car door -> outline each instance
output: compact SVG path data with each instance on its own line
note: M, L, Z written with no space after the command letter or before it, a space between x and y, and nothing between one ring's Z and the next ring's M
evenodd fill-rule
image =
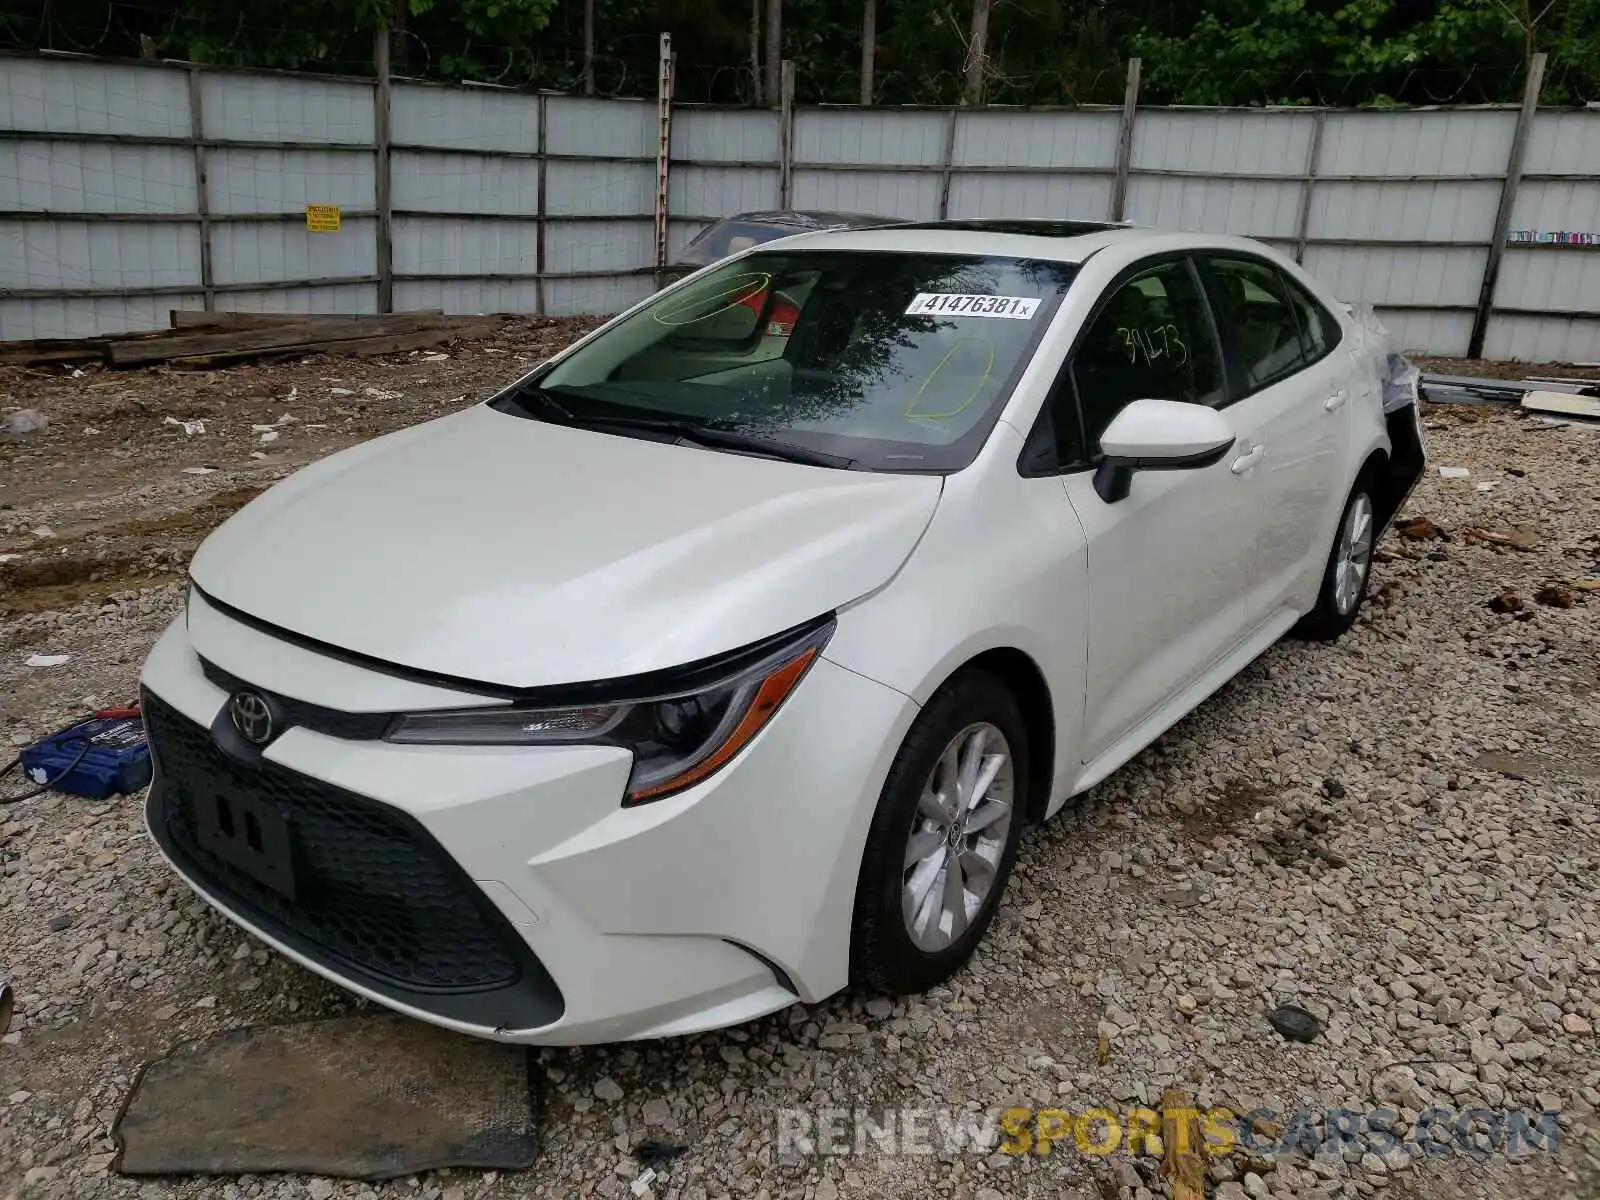
M1269 261L1232 251L1200 253L1197 259L1221 332L1233 416L1261 447L1256 495L1262 509L1250 603L1250 626L1256 629L1286 614L1303 612L1311 604L1329 552L1332 516L1343 500L1342 472L1349 442L1352 380L1348 355L1335 353L1341 329L1320 304Z
M1198 469L1136 473L1127 497L1109 504L1098 495L1088 470L1064 476L1067 496L1084 529L1088 547L1088 643L1082 761L1094 761L1240 642L1246 632L1247 592L1260 522L1247 446L1243 440L1220 463ZM1226 394L1217 337L1193 265L1185 255L1141 263L1111 284L1067 361L1064 403L1075 403L1086 465L1099 458L1099 437L1114 416L1133 399L1155 398L1221 406Z

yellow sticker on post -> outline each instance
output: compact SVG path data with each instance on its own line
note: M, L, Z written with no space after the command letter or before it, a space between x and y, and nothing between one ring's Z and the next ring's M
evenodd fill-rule
M335 205L320 205L308 204L305 210L307 231L318 233L340 232L341 227L341 208Z

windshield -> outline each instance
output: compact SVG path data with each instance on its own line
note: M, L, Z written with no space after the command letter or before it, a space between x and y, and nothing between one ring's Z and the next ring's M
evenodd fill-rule
M628 434L627 420L664 427L761 440L779 458L786 447L872 470L940 472L960 469L973 460L1065 293L1076 268L1068 264L1010 258L850 251L769 251L731 261L658 298L506 397L521 414L598 425Z

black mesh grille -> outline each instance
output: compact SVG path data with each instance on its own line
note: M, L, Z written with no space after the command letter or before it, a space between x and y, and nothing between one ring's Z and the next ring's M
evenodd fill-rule
M522 972L522 954L508 925L424 829L398 810L264 761L246 765L221 752L208 731L146 692L142 708L157 763L157 789L151 800L151 818L184 867L224 902L321 950L320 956L405 990L446 992L484 991L514 986ZM215 802L217 796L234 796L268 806L288 820L296 883L293 900L218 855L202 841L196 805Z

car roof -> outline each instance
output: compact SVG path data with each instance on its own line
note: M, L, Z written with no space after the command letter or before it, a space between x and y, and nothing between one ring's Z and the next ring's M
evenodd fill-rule
M750 253L801 248L809 249L866 250L907 253L949 253L965 255L1028 258L1077 264L1112 243L1163 235L1171 231L1100 222L1052 220L998 219L990 220L906 221L864 229L834 229L800 234L757 246Z
M895 224L897 219L864 213L851 213L817 210L763 210L738 213L718 220L708 228L734 223L803 228L835 227L839 226L862 227Z

